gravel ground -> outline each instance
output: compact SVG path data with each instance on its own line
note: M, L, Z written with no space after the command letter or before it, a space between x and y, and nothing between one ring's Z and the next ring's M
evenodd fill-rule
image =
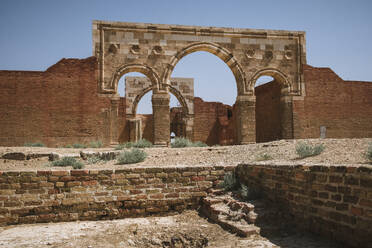
M299 248L336 248L340 246L328 240L322 239L321 237L299 232L292 232L285 235L278 235L267 237L256 235L246 238L241 238L224 230L216 224L211 223L199 216L196 211L186 211L181 214L165 217L129 218L120 220L104 221L85 221L39 224L34 224L0 227L0 247L15 248L26 248L60 247L65 248L70 247L93 248L114 248L121 247L125 248L168 247L177 247L200 248L204 247L223 248L263 248L276 247Z
M318 139L296 140L282 140L270 142L245 145L231 146L198 147L190 148L148 148L144 149L148 155L145 161L136 164L126 165L117 165L117 160L108 161L104 161L94 164L88 164L84 161L86 169L96 169L100 168L111 169L119 169L128 167L169 166L188 166L207 165L211 166L230 165L236 165L240 163L245 163L258 162L264 153L268 155L272 158L260 163L291 164L309 164L313 163L326 164L345 164L349 165L364 164L369 166L367 159L362 154L367 150L368 144L372 142L372 138L365 138L363 139ZM53 169L51 170L71 169L71 167L52 167L46 157L21 161L0 159L0 170L38 170ZM82 151L113 151L113 148L106 148L94 149L90 148L84 149L56 148L22 147L0 147L0 156L5 153L12 152L37 153L49 153L54 152L62 154L78 154ZM305 142L313 145L318 144L323 144L325 148L324 152L317 156L299 159L295 151L295 146L300 142Z

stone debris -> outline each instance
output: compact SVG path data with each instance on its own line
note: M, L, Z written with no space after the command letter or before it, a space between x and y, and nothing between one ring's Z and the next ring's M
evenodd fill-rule
M69 153L61 154L52 152L52 153L49 154L49 161L53 161L61 159L65 157L67 157L80 158L80 154L78 153Z
M260 235L260 228L254 225L257 215L254 211L254 205L245 202L241 202L234 199L229 194L220 195L220 192L216 191L218 195L213 195L206 197L202 200L201 212L206 216L224 228L243 237L248 237L252 235Z
M84 160L86 160L91 157L97 157L103 160L107 161L116 159L116 158L120 153L120 151L106 151L102 152L88 151L80 151L80 157Z
M3 154L1 158L3 159L14 160L26 160L26 154L21 152L9 152L11 153L7 153Z

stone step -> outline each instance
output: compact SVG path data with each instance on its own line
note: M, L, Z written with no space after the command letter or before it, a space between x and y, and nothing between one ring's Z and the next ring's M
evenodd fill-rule
M225 195L223 196L209 196L204 198L202 202L202 207L201 209L202 213L215 222L231 232L243 237L248 237L252 235L260 234L260 228L253 225L257 219L257 215L254 211L254 205L245 202L241 202L234 199L229 195Z
M233 221L228 219L227 216L221 215L220 215L218 219L219 224L225 228L230 230L232 232L242 237L248 237L252 235L258 235L260 232L260 228L252 224L249 224L244 221Z

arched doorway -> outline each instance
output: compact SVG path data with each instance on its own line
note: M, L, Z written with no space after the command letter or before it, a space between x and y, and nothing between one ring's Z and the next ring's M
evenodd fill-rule
M255 109L256 127L256 142L265 142L282 139L293 139L293 128L292 105L292 99L288 94L290 90L290 83L284 74L277 70L268 69L258 72L255 76L255 87L256 105Z
M225 145L238 143L237 138L236 106L234 106L236 102L238 94L244 92L243 74L240 70L239 65L232 54L225 49L212 43L195 43L181 50L174 58L171 68L167 73L171 73L171 77L178 76L194 77L195 81L194 89L195 93L194 103L195 107L194 130L193 141L201 141L210 145L221 144Z
M144 99L146 102L146 107L152 106L152 112L154 109L153 90L146 78L130 77L125 80L129 90L126 91L127 98L133 97L127 107L127 113L128 121L130 122L137 123L135 125L131 124L129 130L129 141L136 141L139 139L144 138L154 143L155 138L154 136L157 131L154 127L154 117L152 113L138 114L138 109ZM192 89L193 87L193 80L185 78L172 78L172 85L168 89L170 98L169 102L168 113L170 117L168 124L168 130L172 131L173 129L178 136L187 137L192 134L193 112L194 112L193 103L193 92L187 91L186 86Z

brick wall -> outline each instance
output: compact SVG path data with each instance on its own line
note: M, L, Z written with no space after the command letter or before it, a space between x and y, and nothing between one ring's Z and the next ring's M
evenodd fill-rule
M96 79L97 69L97 64L95 56L85 59L63 59L43 72L0 71L0 145L22 145L26 142L34 142L38 141L50 146L56 146L74 143L86 143L93 140L100 140L107 143L109 135L107 131L107 112L110 107L110 102L108 98L101 98L97 96L97 83Z
M158 167L148 168L132 168L117 170L88 170L54 171L9 171L0 173L0 225L11 224L84 220L110 219L127 217L146 216L156 214L163 214L174 211L181 211L187 208L196 208L199 204L201 197L206 196L208 190L222 181L226 171L231 171L235 167L221 167L197 166L193 167L165 168Z
M110 144L111 136L121 142L127 141L129 133L125 117L125 98L119 99L119 105L117 123L113 123L110 98L97 95L97 62L95 56L84 59L63 59L43 72L17 71L0 71L0 145L7 146L22 145L27 142L42 142L49 146L62 146L75 143L88 143L95 140L100 140L106 145ZM296 98L293 102L293 138L316 138L320 136L320 126L326 127L326 137L333 138L349 138L372 137L372 83L368 82L344 81L328 68L317 68L305 65L304 70L306 94L303 100ZM195 115L193 141L202 141L210 145L219 144L234 144L236 139L235 109L221 103L213 102L205 102L200 98L194 98L194 111ZM278 100L279 89L277 84L268 84L256 88L257 101L256 106L256 134L258 142L280 138L280 114ZM152 141L153 135L150 131L152 123L148 117L144 122L145 137ZM228 119L228 111L232 111L233 117Z
M146 114L141 115L136 115L142 119L142 138L143 138L153 143L153 115L151 114Z
M194 141L200 141L204 142L209 145L220 144L227 144L229 141L234 139L234 131L231 127L230 121L233 122L235 117L229 118L228 115L228 110L234 113L232 107L219 102L204 102L200 97L194 97L194 110L195 114L194 121Z
M256 142L265 142L269 141L281 139L281 115L280 108L281 86L279 82L273 81L268 83L261 85L255 88L256 100Z
M372 137L372 82L344 81L329 68L317 68L306 65L304 68L304 73L306 85L306 95L304 100L293 101L294 123L294 134L295 138L316 138L320 137L320 126L324 126L327 128L326 133L326 137L333 138L349 138Z
M239 180L249 187L258 189L267 198L280 207L293 214L299 224L299 227L324 235L355 247L372 247L372 168L364 166L353 167L349 166L325 166L321 165L307 166L298 165L294 166L281 165L245 165L243 164L238 166L236 170Z

